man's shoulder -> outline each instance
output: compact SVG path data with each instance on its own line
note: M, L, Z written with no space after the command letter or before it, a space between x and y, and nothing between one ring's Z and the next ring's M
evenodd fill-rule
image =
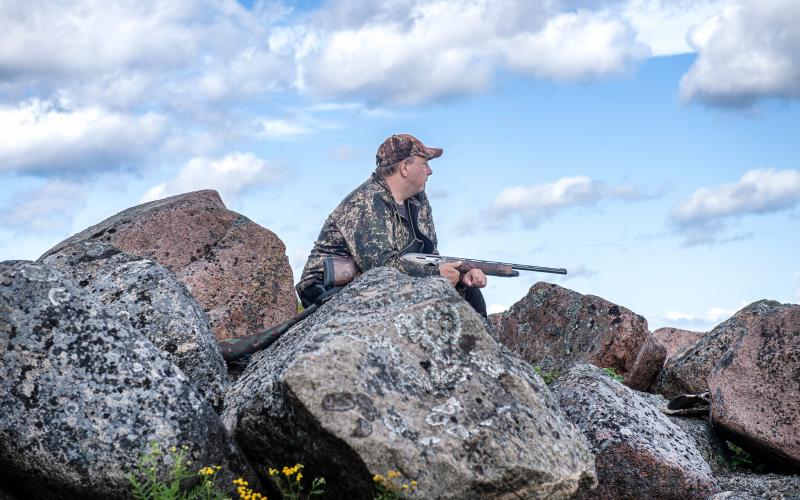
M370 177L345 197L340 203L334 211L335 214L365 207L374 208L377 203L384 203L388 201L389 196L385 188L378 183L373 177Z

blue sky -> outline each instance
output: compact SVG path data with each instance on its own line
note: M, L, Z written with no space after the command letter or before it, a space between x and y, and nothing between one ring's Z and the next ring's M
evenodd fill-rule
M227 206L276 232L284 240L296 280L326 214L373 170L376 147L391 133L410 132L445 153L433 162L429 187L442 253L570 269L567 278L528 273L517 279L492 278L484 294L493 312L514 304L540 279L617 302L647 317L651 330L666 325L706 331L749 302L764 298L800 302L800 143L798 139L800 83L800 1L624 0L607 2L500 0L249 2L195 0L108 2L77 0L35 6L0 5L0 91L0 259L33 259L67 236L142 201L203 188L219 189Z

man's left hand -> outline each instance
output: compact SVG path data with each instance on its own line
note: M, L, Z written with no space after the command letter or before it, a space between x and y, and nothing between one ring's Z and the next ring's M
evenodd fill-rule
M486 286L487 282L486 276L482 270L478 269L472 269L462 275L461 280L462 283L468 286L476 288L482 288Z

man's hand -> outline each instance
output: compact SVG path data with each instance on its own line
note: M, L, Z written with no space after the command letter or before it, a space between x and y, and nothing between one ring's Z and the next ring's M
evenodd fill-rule
M439 270L439 274L449 280L454 287L459 281L460 277L460 273L457 268L459 266L462 264L462 261L458 261L454 262L449 262L438 265Z
M461 282L468 286L476 288L482 288L486 286L487 282L486 276L482 270L476 268L470 270L461 277Z

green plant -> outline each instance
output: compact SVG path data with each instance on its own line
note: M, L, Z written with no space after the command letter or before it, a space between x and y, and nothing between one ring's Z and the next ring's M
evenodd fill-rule
M374 474L373 479L377 493L375 500L395 500L412 496L416 491L417 483L414 479L408 483L401 481L402 474L393 470L389 470L386 476L379 474Z
M608 367L606 368L602 368L602 371L613 379L621 383L624 381L624 377L616 372L614 368Z
M138 461L136 472L130 472L126 476L133 489L133 498L137 500L193 500L198 499L209 500L213 499L218 500L225 498L224 494L215 487L215 479L220 466L205 466L197 472L192 472L188 467L192 463L187 457L188 446L173 447L166 451L162 450L158 443L152 443L149 451L142 455ZM165 479L160 479L161 472L168 467Z
M533 368L536 373L542 378L545 384L549 385L557 379L560 373L556 370L550 371L545 371L539 366L534 366Z
M280 474L277 469L271 468L268 470L270 478L279 490L284 500L296 500L307 499L313 496L321 495L325 492L322 488L325 484L325 478L316 478L312 481L311 490L303 496L301 480L303 477L301 470L305 467L301 464L296 464L294 467L288 467L284 466Z
M766 466L759 462L757 462L751 454L730 441L724 441L730 453L730 465L735 470L748 470L761 473L766 472Z

